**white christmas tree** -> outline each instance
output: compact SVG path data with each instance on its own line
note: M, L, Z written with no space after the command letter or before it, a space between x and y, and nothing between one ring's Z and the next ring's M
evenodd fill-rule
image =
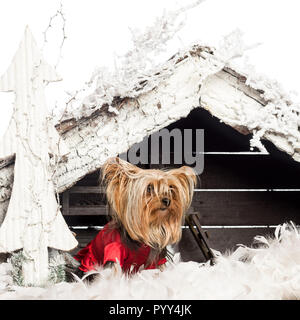
M60 138L48 115L44 91L47 83L61 80L54 69L44 61L30 30L26 27L24 37L14 58L8 70L0 79L0 92L15 92L15 101L13 113L8 129L0 142L0 160L15 156L14 181L10 202L5 219L0 228L0 252L11 252L22 249L25 259L22 268L25 285L42 285L46 283L49 275L48 264L48 247L68 251L76 247L77 242L68 227L61 213L55 195L55 191L52 179L53 170L50 161L50 154L54 157L60 156L67 153L67 149Z

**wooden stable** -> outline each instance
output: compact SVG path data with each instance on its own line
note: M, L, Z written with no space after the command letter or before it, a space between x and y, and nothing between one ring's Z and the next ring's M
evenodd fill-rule
M237 243L250 244L255 235L272 233L276 225L291 220L298 224L299 192L298 178L300 158L299 116L297 105L287 97L283 91L267 79L257 79L252 75L239 73L230 66L231 55L226 44L216 52L212 49L195 45L186 51L173 56L160 71L141 83L130 93L130 97L114 97L111 108L105 104L96 108L82 108L78 119L69 114L55 126L64 142L70 150L67 156L59 157L52 178L56 191L61 194L64 217L70 227L74 228L81 247L98 232L94 226L102 226L107 222L108 212L105 196L99 186L98 179L100 166L109 158L125 152L145 137L165 128L196 129L204 129L205 137L204 171L199 178L201 182L195 192L191 212L198 212L202 225L209 235L211 246L223 252L229 249L234 249ZM15 158L0 160L0 223L4 220L10 200L14 178ZM192 237L190 230L184 229L182 241L179 246L183 259L201 261L202 255L196 242ZM252 142L259 146L260 139L266 139L265 145L271 154L263 154L255 150L249 152L250 133L255 135ZM298 121L285 121L292 118Z
M300 164L294 161L287 155L279 151L270 143L264 143L270 154L262 154L257 150L249 151L249 142L250 136L243 135L221 122L204 109L196 108L187 117L180 120L167 127L167 129L204 129L205 136L204 141L204 171L199 177L200 183L195 191L190 212L195 212L199 214L200 222L212 248L222 252L235 249L237 244L251 245L254 236L272 234L276 225L291 221L300 224L300 184L299 180ZM60 195L63 208L62 212L68 224L76 234L81 247L86 245L109 219L109 209L103 188L98 187L99 171L95 171L82 179L71 188ZM188 227L183 228L183 237L178 247L184 261L203 261L204 257L200 250L198 245ZM163 167L161 164L154 167Z

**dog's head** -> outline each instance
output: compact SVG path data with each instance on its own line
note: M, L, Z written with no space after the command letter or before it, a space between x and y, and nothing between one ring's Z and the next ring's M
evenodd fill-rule
M191 203L196 179L195 172L190 167L184 166L180 168L166 171L151 169L144 170L133 165L119 158L111 158L103 165L102 172L103 179L106 185L107 197L110 204L114 210L114 214L113 218L121 223L131 238L132 239L150 246L150 247L160 250L171 244L178 242L181 237L181 227L184 215Z

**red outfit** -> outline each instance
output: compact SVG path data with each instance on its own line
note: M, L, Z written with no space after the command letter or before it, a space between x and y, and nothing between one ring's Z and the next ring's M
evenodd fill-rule
M116 229L109 229L109 222L86 247L79 251L74 258L81 263L79 269L85 272L93 270L95 265L105 265L107 261L117 262L117 259L124 272L125 271L129 271L132 265L133 267L134 265L133 272L137 272L142 265L145 265L150 252L150 247L146 245L143 245L135 251L129 249L126 245L121 242L121 237L119 231ZM163 258L156 263L153 263L144 269L153 269L157 266L165 263L167 259Z

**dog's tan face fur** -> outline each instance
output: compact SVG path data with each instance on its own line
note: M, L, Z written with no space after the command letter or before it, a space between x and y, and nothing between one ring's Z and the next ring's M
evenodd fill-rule
M178 242L181 237L181 227L184 214L191 204L196 177L194 171L190 168L185 166L178 169L174 169L166 171L152 169L144 170L118 158L112 158L105 163L102 170L104 182L106 183L108 200L115 212L114 219L120 221L132 239L150 246L155 249L160 250L171 244Z

